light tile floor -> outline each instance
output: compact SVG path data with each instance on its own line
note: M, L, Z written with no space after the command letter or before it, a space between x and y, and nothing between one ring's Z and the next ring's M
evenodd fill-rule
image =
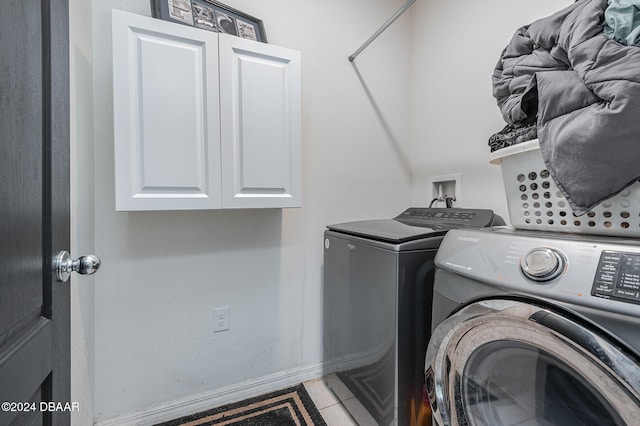
M337 379L334 374L325 378L316 379L304 383L306 389L328 426L373 426L377 425L374 419L370 416L344 384ZM349 408L348 412L345 407Z

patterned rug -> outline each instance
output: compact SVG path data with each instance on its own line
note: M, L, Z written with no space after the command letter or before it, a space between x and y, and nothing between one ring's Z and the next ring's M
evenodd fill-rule
M296 386L220 407L160 424L156 426L193 426L216 425L243 426L327 426L302 384Z

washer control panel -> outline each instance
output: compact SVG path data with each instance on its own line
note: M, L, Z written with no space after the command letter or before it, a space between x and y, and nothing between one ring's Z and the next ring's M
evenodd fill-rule
M499 226L505 224L503 219L491 210L483 209L441 208L427 208L413 207L406 210L398 216L393 219L412 226L420 226L450 228L466 227L479 228L490 226Z
M561 275L564 271L566 263L564 256L557 250L550 248L540 247L531 250L522 257L520 264L521 269L525 276L530 279L539 282L544 282L552 280Z
M613 251L603 251L600 258L591 293L594 296L626 302L640 304L640 254L636 253L629 253Z

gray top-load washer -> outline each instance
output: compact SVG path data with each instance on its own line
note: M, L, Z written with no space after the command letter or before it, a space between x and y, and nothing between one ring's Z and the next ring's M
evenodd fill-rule
M324 235L324 376L339 397L345 389L355 397L345 406L360 424L410 424L411 412L416 413L423 401L423 369L425 352L430 330L430 314L435 254L444 235L451 229L501 225L505 222L490 210L447 208L410 208L393 219L369 220L329 225ZM369 413L366 419L358 417L364 412ZM359 401L359 407L353 407L354 401Z
M631 239L524 231L503 228L490 230L454 230L447 234L437 255L433 307L433 332L425 360L425 373L428 390L436 424L503 425L611 425L638 424L640 415L640 241Z

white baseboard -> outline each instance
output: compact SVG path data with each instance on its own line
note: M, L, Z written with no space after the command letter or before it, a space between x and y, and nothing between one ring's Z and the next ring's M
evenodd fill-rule
M293 369L280 372L199 394L162 404L139 411L96 422L96 426L150 426L162 422L193 414L230 403L278 390L310 380L322 377L323 373L323 367L321 363L316 365Z

